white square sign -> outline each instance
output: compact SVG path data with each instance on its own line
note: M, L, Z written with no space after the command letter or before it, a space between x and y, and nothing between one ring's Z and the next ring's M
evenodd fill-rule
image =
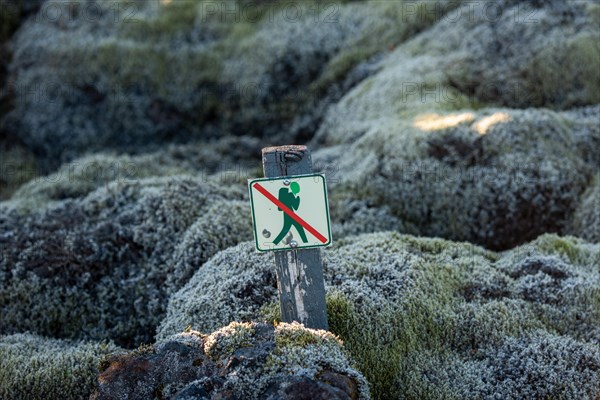
M258 251L274 251L331 246L331 234L325 177L321 174L308 175L279 178L266 178L250 180L249 185L256 247Z

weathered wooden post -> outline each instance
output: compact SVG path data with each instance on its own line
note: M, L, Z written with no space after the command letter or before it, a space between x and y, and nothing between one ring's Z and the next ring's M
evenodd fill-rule
M309 328L327 330L328 328L325 299L325 292L323 274L323 268L319 248L310 248L308 249L284 250L275 252L275 261L277 270L278 288L280 298L282 321L287 322L297 321ZM309 174L313 172L310 152L306 146L295 145L264 148L262 152L264 176L268 178L296 176Z

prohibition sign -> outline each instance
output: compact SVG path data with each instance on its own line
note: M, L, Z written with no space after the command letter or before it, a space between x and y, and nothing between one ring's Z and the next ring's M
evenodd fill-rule
M292 248L305 248L331 245L331 238L325 179L322 174L314 174L295 177L251 180L249 184L252 206L254 229L257 250L261 251L276 250L288 250ZM279 193L278 197L273 193Z

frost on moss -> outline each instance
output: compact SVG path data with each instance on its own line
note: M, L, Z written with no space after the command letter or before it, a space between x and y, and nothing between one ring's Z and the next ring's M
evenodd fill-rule
M186 278L214 253L251 236L248 210L241 201L247 196L243 187L191 177L167 177L112 183L78 199L62 201L44 210L23 215L13 211L0 213L0 225L3 233L0 240L0 305L1 311L0 332L10 333L28 330L45 335L64 338L113 339L123 346L134 347L141 342L150 342L157 324L162 318L169 295L183 284ZM194 248L176 251L181 242ZM219 226L212 225L209 221L221 221ZM221 209L218 216L209 214Z
M231 398L239 399L294 398L289 396L301 393L305 398L370 399L368 386L364 378L353 366L338 339L332 333L307 329L298 324L280 324L276 327L263 323L240 323L234 322L206 336L191 330L160 340L150 352L141 354L136 352L108 360L107 366L100 376L98 390L92 398L96 400L116 398L148 398L153 396L166 399Z
M440 2L433 4L426 1L400 1L390 2L374 0L364 5L360 4L354 4L346 11L364 15L368 18L361 18L360 33L350 39L349 43L340 50L328 63L326 68L317 81L313 84L313 88L324 88L338 81L358 64L364 62L374 55L388 52L406 40L429 27L439 20L444 18L446 14L459 6L459 2Z
M467 243L458 243L437 239L426 239L386 232L339 239L334 247L323 252L330 330L339 338L368 381L375 398L452 398L470 396L492 396L495 392L510 393L509 397L547 396L560 398L574 395L593 398L600 392L598 381L585 378L598 373L598 352L585 353L599 340L600 302L600 247L576 238L544 235L532 242L503 253L491 252ZM262 319L279 320L273 261L271 256L254 252L252 243L244 243L221 252L206 263L183 288L172 297L158 336L164 338L188 326L206 333L231 321ZM542 376L557 364L552 380L566 379L573 384L566 388L559 385L529 385L524 381L514 381L498 352L509 343L525 348L546 342L560 348L581 349L569 355L561 351L548 351L543 362L532 352L524 351L522 362L525 373ZM304 333L290 336L283 332L278 343L312 343L321 339Z
M368 117L352 128L340 120L345 111L332 118L347 129L343 134L339 127L323 128L324 140L348 142L315 152L315 158L323 158L336 165L335 181L330 188L334 212L338 201L344 207L340 215L355 213L361 219L365 212L358 207L353 213L344 198L352 198L354 203L364 202L381 214L385 209L397 222L387 217L393 230L474 242L492 249L506 249L533 239L545 232L568 233L578 204L597 168L597 159L588 149L597 147L599 108L595 105L584 112L590 116L582 120L578 113L541 110L522 111L499 109L462 112L418 113L412 117L368 122ZM353 98L366 105L365 101L378 103L375 93L391 85L388 80L382 79L368 95ZM355 116L362 112L356 109L357 102L348 100ZM360 129L357 137L352 137L353 128Z
M600 352L595 344L578 342L567 336L559 336L542 332L533 332L531 335L520 339L508 338L498 348L487 348L482 351L488 361L472 366L476 368L483 368L482 376L487 384L484 388L504 398L512 397L529 398L562 398L569 399L597 397L600 393L598 378L600 374ZM508 390L502 385L502 381L511 381L513 387Z
M205 339L205 350L218 348L220 356L212 358L218 363L228 363L234 366L229 372L224 388L230 390L240 398L261 398L261 393L270 392L277 386L279 381L292 381L296 377L327 381L327 373L341 374L350 378L348 388L354 392L352 396L362 399L370 398L367 382L353 367L342 347L342 342L329 332L307 329L297 323L288 324L280 323L273 329L270 325L251 323L233 323L214 332ZM248 357L250 362L231 363L232 356ZM262 363L261 368L256 368L251 358L257 358Z
M209 357L215 360L226 357L239 347L247 346L255 333L254 327L252 323L242 323L232 322L232 323L214 332L205 339L204 346L204 351Z
M444 16L439 22L401 44L377 63L376 73L346 94L340 103L331 107L318 136L320 140L339 143L337 132L350 142L368 131L378 129L394 129L395 124L424 112L432 113L463 110L467 112L490 106L527 107L543 106L564 109L597 104L599 50L590 38L600 36L600 29L586 13L586 2L563 4L549 2L523 5L512 2L497 2L493 4L465 4ZM556 74L564 71L567 76L543 78L544 70ZM536 57L543 57L542 53L554 55L551 60L535 63ZM536 18L536 24L525 19L529 17ZM493 8L495 15L493 19L489 14ZM552 95L539 93L555 91Z
M54 399L77 400L89 397L95 386L100 362L110 354L120 351L113 345L85 342L72 342L46 338L30 334L17 334L0 337L0 399L17 399L40 400Z
M125 155L119 156L113 156L105 154L94 154L94 155L81 158L64 165L58 170L50 175L35 178L18 189L11 198L17 203L20 210L35 210L68 199L83 197L97 188L113 181L131 181L152 176L174 175L186 172L181 168L173 166L171 170L156 163L155 157L146 155L135 157Z
M277 289L274 265L271 258L263 254L256 252L253 246L245 245L238 245L218 254L205 263L182 288L170 297L166 316L158 329L157 338L165 338L182 330L188 326L204 332L210 332L233 321L248 321L255 316L262 305L271 300L277 295Z
M564 109L598 103L600 96L600 48L597 43L600 32L597 24L587 11L588 2L561 3L557 2L530 3L526 5L515 2L506 2L495 7L494 18L490 18L490 8L483 7L476 11L474 20L469 21L472 34L467 37L459 48L462 55L448 72L451 82L461 90L486 102L490 101L510 107L548 107Z
M415 234L419 232L414 226L404 222L393 214L388 206L379 207L369 203L369 201L348 199L351 195L348 192L341 194L335 189L328 192L332 226L332 231L335 238L367 233L396 230L405 233L411 233Z
M404 3L373 1L363 3L306 1L297 3L228 1L219 4L203 1L142 2L111 4L100 1L89 2L60 0L44 5L34 21L26 22L14 39L14 58L10 65L11 74L20 90L15 99L15 106L6 121L6 128L20 138L42 159L44 167L51 169L86 152L107 149L138 151L175 139L183 141L220 136L224 133L247 134L270 139L297 137L301 140L311 137L324 109L367 74L359 74L347 85L339 85L356 65L402 41L438 20L451 5L436 7L435 13L420 12L426 1ZM52 101L40 101L21 94L39 87L50 88L43 93ZM53 13L59 14L58 18L45 18ZM323 102L323 95L335 91Z
M407 385L405 398L455 399L460 398L545 398L568 399L595 398L600 393L600 389L596 382L600 373L600 353L595 345L575 341L569 337L554 335L550 333L533 331L530 335L519 338L507 338L496 346L491 346L477 350L476 356L465 359L461 354L453 352L415 352L407 355L408 361L414 367L407 381L398 383Z
M583 3L560 4L551 2L521 5L510 2L465 4L426 30L412 37L377 62L372 74L353 88L328 109L313 141L316 159L325 159L335 168L337 183L330 191L367 203L374 208L385 208L399 221L394 229L407 233L469 241L497 250L514 247L547 232L568 233L579 200L598 168L599 125L600 110L597 104L598 82L598 47L590 38L600 35L597 24L592 23ZM496 19L484 14L492 9L498 14ZM537 24L522 20L528 17L537 18ZM500 106L522 107L526 110L507 109ZM567 76L546 76L559 71ZM570 111L551 111L546 108L565 109ZM534 58L545 59L536 64Z
M167 277L166 285L174 290L180 288L190 279L197 269L217 253L222 250L237 245L240 241L253 237L251 222L249 216L249 208L248 201L231 200L225 204L217 203L208 207L205 212L206 218L199 218L185 233L180 242L174 250L172 271Z
M160 151L135 155L100 153L82 157L62 165L57 171L45 176L37 177L28 182L25 178L19 183L26 183L16 190L7 206L26 212L43 208L67 199L81 198L98 188L115 181L129 183L149 177L164 177L180 175L195 175L207 180L228 184L258 174L260 147L258 140L248 137L223 137L217 140L183 145L171 145ZM18 169L19 165L11 163L9 158L9 167L13 173L22 171L31 173L32 168Z
M593 242L600 242L600 175L596 175L595 179L581 199L580 203L575 213L572 230L572 233L577 236Z

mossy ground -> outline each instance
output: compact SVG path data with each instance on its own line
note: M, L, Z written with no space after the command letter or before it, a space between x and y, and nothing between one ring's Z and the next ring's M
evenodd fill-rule
M367 377L375 398L433 399L456 398L599 398L600 272L598 200L600 63L598 3L592 2L499 2L496 21L484 15L486 4L450 2L430 13L432 2L348 1L333 4L339 17L335 24L323 23L330 8L290 24L282 4L226 1L225 6L253 4L257 13L254 21L232 21L201 14L212 2L170 1L134 4L137 23L110 18L84 19L81 6L61 2L74 18L25 24L11 44L17 50L9 68L25 94L39 83L70 82L50 103L19 95L2 128L17 136L27 149L1 156L22 166L16 180L30 178L28 167L37 163L50 170L87 152L112 149L144 155L102 154L79 159L83 167L96 163L100 171L135 162L139 175L87 177L85 168L62 166L69 180L37 179L22 187L0 210L2 332L32 331L67 338L113 338L132 348L151 340L169 299L168 314L157 331L160 340L189 326L212 335L187 334L187 341L203 342L213 362L250 348L258 336L253 318L278 319L274 265L247 243L229 248L250 235L244 183L232 190L199 172L205 162L210 175L224 162L240 162L250 152L259 166L260 145L314 139L315 153L341 172L330 199L340 232L334 248L324 252L330 334L282 324L272 327L274 349L265 365L274 375L317 374L324 364L347 372L355 366ZM95 371L96 347L89 356L86 345L16 335L0 339L2 390L37 398L42 384L53 397L85 396ZM229 382L245 394L264 383L258 369L243 367ZM19 22L1 8L0 43ZM479 243L496 253L470 244L402 235L398 232ZM513 17L533 11L539 23L524 23ZM298 5L305 13L323 4L312 0ZM199 142L163 151L161 145L172 142ZM155 348L146 345L133 354L154 356ZM249 96L238 96L249 83L259 87ZM256 140L207 141L237 135ZM455 6L463 18L442 18ZM375 231L379 233L348 238L344 235ZM546 232L574 234L583 238L551 235ZM153 394L169 393L165 385ZM2 186L0 196L13 191Z
M527 346L539 337L549 338L555 335L566 342L577 340L581 357L598 339L600 274L597 269L600 253L597 245L590 245L576 238L545 235L530 244L503 254L490 252L473 245L428 239L421 239L389 233L340 241L334 258L325 257L329 271L336 278L352 276L356 286L329 283L326 300L330 330L340 338L370 384L374 398L446 399L463 398L477 388L483 397L496 391L518 396L519 390L526 390L501 379L493 384L483 382L485 374L496 368L498 376L507 373L490 358L490 365L478 372L479 364L509 340L516 340ZM551 396L570 398L575 393L585 396L600 392L600 387L593 385L570 388L554 388ZM280 319L278 303L274 302L262 306L261 316L276 323ZM464 377L446 375L445 369L462 370ZM590 274L593 283L575 278L579 274ZM340 271L338 263L341 254L348 254ZM353 250L354 240L359 240L363 248L358 251ZM380 267L382 263L398 265L389 269ZM372 284L363 287L362 280L369 280ZM548 363L559 361L539 360L544 366ZM585 372L594 375L595 366ZM600 361L596 351L594 365ZM535 273L537 281L529 280ZM407 271L402 265L410 265Z
M77 400L89 397L95 386L100 364L104 356L121 351L112 344L73 342L45 338L29 334L18 334L0 337L0 399L17 399L40 400L54 399Z
M32 153L22 146L12 146L6 149L0 146L0 159L2 159L2 163L0 167L0 200L5 200L11 196L19 188L26 183L30 181L38 175L38 170L36 160Z

